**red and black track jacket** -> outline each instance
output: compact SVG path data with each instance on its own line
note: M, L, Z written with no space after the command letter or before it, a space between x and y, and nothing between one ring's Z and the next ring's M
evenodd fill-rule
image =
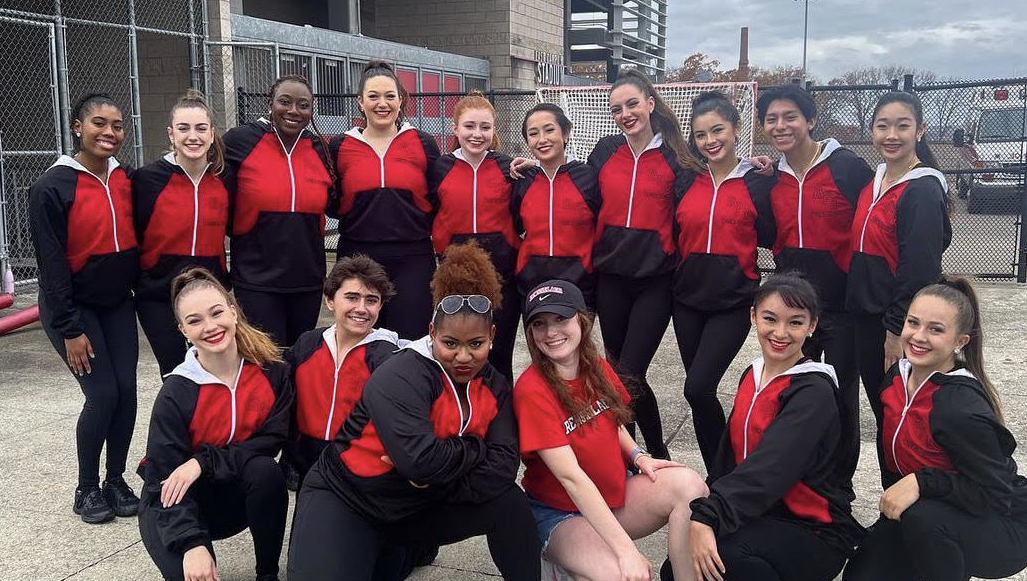
M966 369L958 368L946 373L935 372L909 396L907 390L912 365L903 358L892 367L880 393L883 409L883 427L877 438L884 455L885 466L882 478L885 488L907 475L915 472L921 498L934 498L946 501L972 514L1027 515L1027 479L1017 474L1017 465L1011 456L1016 446L1015 438L998 419L979 381Z
M873 180L874 173L865 161L833 139L822 141L821 152L800 181L784 157L779 160L777 181L771 192L771 200L777 236L772 248L777 269L782 272L792 270L802 272L818 292L824 309L830 311L843 311L845 306L846 281L851 255L851 233L856 204L863 188Z
M136 291L137 297L153 300L170 301L170 280L191 266L201 266L211 271L224 283L228 282L225 248L229 210L228 194L221 179L207 168L196 183L176 162L173 154L169 153L162 158L137 170L132 177L133 211L136 234L141 243L140 265L142 269Z
M775 178L758 174L748 160L740 160L734 170L717 187L710 172L698 175L687 187L679 192L675 214L675 232L681 261L674 274L674 297L676 301L691 308L713 311L726 309L749 303L759 283L759 275L756 268L757 246L769 247L774 239L775 231L769 196Z
M675 267L676 257L673 227L675 200L695 175L681 167L673 149L663 141L662 135L657 133L645 149L636 157L623 134L605 137L598 142L587 161L597 171L602 203L598 215L593 258L595 269L600 272L632 277L647 277L670 272Z
M944 200L947 184L944 175L932 168L920 167L913 169L885 192L880 192L886 164L877 167L875 179L863 189L858 202L851 232L852 257L847 287L846 306L848 311L858 314L881 315L884 328L897 335L901 333L908 306L916 292L926 285L936 282L941 274L941 256L951 241L952 231Z
M479 503L492 499L514 485L519 464L518 441L509 380L489 364L467 385L468 410L461 426L461 407L455 386L432 355L429 337L424 337L402 349L378 367L366 384L363 395L340 430L328 453L322 454L320 462L329 484L351 508L368 518L386 522L394 522L440 502ZM387 455L393 464L382 461L382 455ZM427 486L423 488L414 487L410 481Z
M285 443L293 394L289 381L288 367L284 364L271 364L265 369L244 360L234 387L226 385L200 365L193 347L187 353L185 361L167 376L156 398L150 420L145 456L136 471L144 480L142 502L160 513L157 518L161 542L170 550L178 554L212 541L191 489L179 504L166 508L160 506L161 483L179 466L194 457L201 466L201 478L214 482L231 482L236 480L244 464L253 456L275 457Z
M473 166L463 157L461 148L439 157L431 167L429 178L431 194L438 209L432 224L432 240L436 254L441 256L451 243L460 243L473 238L489 253L498 272L506 279L513 273L521 240L515 229L511 208L513 184L509 171L512 158L490 151L477 166Z
M53 328L65 338L73 338L85 333L76 304L101 308L113 306L130 297L139 269L138 246L132 223L132 199L130 178L114 157L108 159L108 175L106 184L70 156L61 156L31 187L29 198L29 216L31 237L39 270L39 287L50 312Z
M839 406L836 377L832 366L807 360L772 378L763 388L757 387L765 365L760 357L742 374L729 422L709 474L710 496L691 501L691 519L709 525L719 537L731 534L757 518L768 515L790 520L811 529L821 538L848 556L865 531L852 516L848 491L852 482L838 475L837 465L848 461L840 456Z
M325 276L325 211L333 194L333 185L325 163L327 153L323 141L308 130L304 130L291 149L287 149L270 123L262 119L232 129L224 135L226 168L223 179L232 203L230 228L232 257L231 276L233 284L244 288L275 292L294 292L320 290Z
M551 179L540 167L530 168L514 187L511 209L516 230L524 236L516 266L518 289L523 296L537 284L550 279L560 279L575 283L587 294L591 288L592 259L595 225L601 202L599 195L595 170L590 166L579 161L570 161L560 167Z
M427 240L431 235L431 216L434 209L430 200L427 174L440 154L433 137L405 123L382 156L364 139L360 128L354 128L332 140L330 149L339 174L339 200L329 213L339 219L340 241L371 242L407 242Z
M376 329L347 352L337 353L336 325L327 327L308 331L299 337L296 343L286 354L286 360L290 365L295 394L294 426L290 434L291 455L305 474L313 465L327 444L333 440L363 392L364 386L373 371L397 349L399 341L397 333L384 329Z

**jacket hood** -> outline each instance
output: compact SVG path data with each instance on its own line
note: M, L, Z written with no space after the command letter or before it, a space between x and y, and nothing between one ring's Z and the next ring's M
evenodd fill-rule
M829 158L834 152L842 147L840 143L835 138L829 138L820 142L821 148L820 154L806 170L806 175L813 168ZM782 155L778 163L778 167L780 171L787 173L795 177L795 172L788 163L786 157Z
M806 361L794 366L775 377L790 375L798 375L808 373L819 373L827 376L831 381L832 386L837 390L838 388L838 381L836 373L832 365L811 361ZM763 358L760 357L753 361L752 366L754 382L757 387L757 392L761 391L765 386L760 386L759 383L765 363Z
M225 385L233 390L235 386L228 386L220 379L202 367L197 357L197 348L194 346L188 349L184 361L177 366L168 376L176 375L184 378L198 385L215 384ZM241 360L239 370L236 375L236 382L246 362Z
M355 345L351 349L376 341L386 341L400 347L400 340L397 333L387 329L381 328L375 329ZM337 344L335 338L336 325L334 324L324 330L322 334L322 338L328 348L337 367L340 364Z
M948 193L948 183L944 175L939 171L933 168L925 167L918 167L909 171L899 180L890 186L889 190L900 184L917 179L928 176L935 178L941 186L944 192ZM876 202L885 192L880 191L885 174L886 168L886 164L883 163L878 165L873 184L873 198Z

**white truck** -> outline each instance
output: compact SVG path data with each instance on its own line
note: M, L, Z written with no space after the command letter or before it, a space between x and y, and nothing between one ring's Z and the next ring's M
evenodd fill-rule
M1027 107L1027 86L1016 85L980 88L975 94L971 108L971 121L969 132L959 129L953 131L954 146L960 150L975 169L996 171L958 175L957 180L957 195L966 199L968 213L993 213L1006 214L1019 212L1023 193L1025 160L1027 156L1027 136L1025 130Z

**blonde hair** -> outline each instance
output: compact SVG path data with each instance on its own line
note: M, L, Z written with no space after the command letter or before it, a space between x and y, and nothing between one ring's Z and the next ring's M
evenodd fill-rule
M211 288L223 295L226 301L237 313L236 343L239 353L243 358L263 367L269 364L283 361L281 350L267 334L249 323L234 296L230 294L211 272L201 267L194 267L183 272L174 278L171 285L172 308L178 320L178 305L183 296L193 291L205 288Z

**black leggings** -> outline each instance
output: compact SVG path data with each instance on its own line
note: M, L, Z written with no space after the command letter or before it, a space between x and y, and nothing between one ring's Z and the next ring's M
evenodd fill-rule
M634 278L608 274L598 274L596 304L601 331L607 356L632 398L631 407L649 452L659 458L668 458L668 452L663 440L662 423L656 396L646 377L648 369L662 340L671 316L671 274L642 278Z
M724 374L746 339L751 326L750 309L748 305L724 311L699 311L675 302L673 312L674 328L680 354L686 373L683 391L685 399L691 407L695 432L705 466L710 469L726 425L724 410L717 397L717 388Z
M886 332L881 321L881 315L856 315L854 319L855 333L855 351L858 363L859 374L871 408L875 418L875 434L881 433L882 416L883 412L879 394L887 372L884 368L884 343ZM882 448L878 445L876 449L880 472L883 476L885 470L885 463Z
M842 406L840 417L840 430L844 447L838 451L838 457L847 459L838 464L838 472L851 491L851 482L857 466L860 446L859 399L859 371L856 354L855 341L855 326L853 317L849 313L828 311L821 313L814 335L804 342L803 351L806 356L818 361L823 357L824 362L834 367L839 383L839 389Z
M784 519L761 517L747 524L736 532L718 539L718 551L726 570L724 581L830 581L834 579L845 564L846 556L836 548L828 544L811 530L801 525Z
M252 536L256 559L256 574L277 574L279 570L278 562L281 554L288 503L288 495L282 473L273 459L267 456L255 456L244 464L238 479L234 482L214 483L202 477L194 483L189 493L196 501L201 519L212 540L225 539L249 528ZM145 547L165 579L178 581L183 579L183 554L171 551L161 540L161 509L159 494L145 493L138 517L140 532ZM212 545L206 547L214 555Z
M401 338L415 340L427 334L434 307L430 284L436 265L435 255L430 240L395 243L362 243L340 240L337 254L339 258L356 254L365 254L383 266L395 288L396 294L383 306L378 319L377 327L395 331Z
M523 491L513 484L500 496L481 504L460 504L442 503L394 523L371 522L354 512L326 483L319 467L315 466L308 474L298 498L290 541L288 578L309 581L365 581L371 579L379 553L387 544L433 546L453 543L478 535L486 535L490 553L503 578L508 581L538 581L541 575L539 542L534 519Z
M901 515L901 520L895 521L882 517L871 527L867 536L845 570L844 581L965 581L971 576L992 579L1009 577L1027 567L1027 524L997 515L972 515L946 502L935 499L920 499Z
M495 314L494 322L496 326L496 333L489 359L490 363L510 380L512 385L513 379L512 362L515 343L521 317L521 298L517 290L516 281L512 272L504 278L504 284L502 290L502 306Z
M320 290L285 293L254 290L235 286L234 294L246 317L250 323L269 334L276 344L287 347L293 345L301 334L317 326L323 294Z
M176 366L184 361L185 356L188 346L175 318L170 302L157 300L137 299L136 306L139 322L150 345L158 364L161 376L165 376L173 371Z
M92 372L76 378L85 397L85 401L77 423L76 436L78 463L78 487L99 486L99 468L101 452L106 442L106 472L108 478L124 474L131 439L134 431L137 407L136 371L138 359L138 334L134 307L132 299L127 299L110 309L95 309L76 304L84 330L96 357L90 360ZM42 293L39 297L40 320L46 335L62 359L67 362L64 338L52 326L52 315Z

